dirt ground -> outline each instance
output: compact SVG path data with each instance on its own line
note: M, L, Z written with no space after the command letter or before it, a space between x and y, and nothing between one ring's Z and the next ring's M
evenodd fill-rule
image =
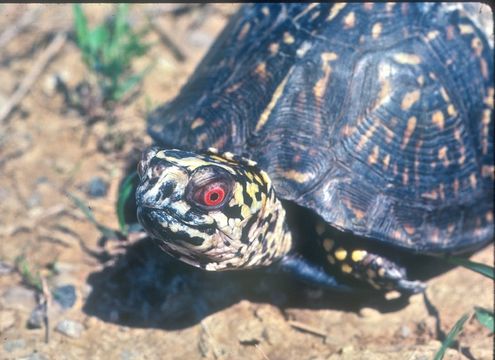
M55 88L57 75L72 89L89 75L72 37L68 37L29 89L28 93L8 117L0 122L0 359L387 359L431 359L440 346L440 340L461 316L479 306L493 310L494 286L492 281L461 267L446 271L428 281L426 296L416 295L406 300L361 297L347 298L255 271L247 273L205 273L175 262L148 241L138 241L117 258L110 258L105 251L116 244L115 240L105 242L100 231L87 219L70 198L76 196L93 211L97 221L113 229L118 229L115 207L119 186L128 169L151 142L145 131L145 117L148 109L166 101L175 95L238 5L232 4L197 6L165 4L132 5L131 22L139 27L147 17L152 17L169 41L153 29L145 39L154 44L148 54L134 63L135 71L143 70L152 60L157 62L146 78L138 95L116 110L116 122L111 125L102 120L90 126L84 116L67 107L63 97ZM9 102L13 93L58 33L71 33L73 21L71 5L29 5L7 4L0 8L0 70L0 109ZM493 359L493 335L471 317L453 349L448 350L446 359ZM37 304L39 293L25 281L16 267L21 262L33 275L38 271L45 281L45 294L52 294L48 302L48 332ZM100 23L112 9L112 5L83 5L91 24ZM492 245L472 256L473 260L489 264L494 262ZM16 28L21 30L7 41L4 33ZM19 19L27 17L25 27Z

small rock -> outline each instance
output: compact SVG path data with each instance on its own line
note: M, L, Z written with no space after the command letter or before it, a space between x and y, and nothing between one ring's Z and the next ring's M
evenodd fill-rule
M11 310L2 310L2 313L0 317L0 332L2 332L7 329L14 325L15 321L15 312Z
M14 268L10 265L3 261L0 261L0 275L7 275L13 272L14 270Z
M107 194L108 188L108 183L98 176L94 176L89 182L87 186L87 194L92 197L103 197Z
M11 340L6 340L3 346L5 351L9 352L26 347L26 341L23 339L15 339Z
M33 352L33 353L26 357L21 358L18 360L47 360L47 358L41 354L37 353L38 352Z
M406 325L402 325L400 328L399 333L402 338L406 338L410 336L411 335L411 331L409 327Z
M0 302L4 307L26 311L27 312L34 308L36 304L34 291L21 286L13 286L6 291L0 299Z
M76 293L76 288L72 285L64 285L55 288L52 292L53 298L60 304L63 309L68 309L72 307L75 303L77 298Z
M40 206L42 202L42 199L41 195L37 192L33 192L29 198L27 200L27 205L29 209Z
M61 320L57 325L55 329L57 331L69 337L75 338L79 338L84 330L84 326L78 322L70 320Z
M27 322L27 327L30 329L39 329L43 327L43 322L44 314L42 306L38 305L33 309Z
M381 313L377 310L372 308L364 307L359 310L359 316L360 316L364 318L376 318L381 316Z

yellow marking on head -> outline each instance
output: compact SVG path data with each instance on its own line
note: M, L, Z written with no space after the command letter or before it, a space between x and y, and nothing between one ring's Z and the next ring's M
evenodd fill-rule
M334 254L336 259L340 261L344 261L347 256L347 252L344 248L340 247L334 252Z
M447 151L448 153L448 147L446 146L444 146L438 150L438 159L443 162L443 163L446 168L449 164L449 161Z
M246 205L241 205L241 215L244 219L248 218L251 214L250 207Z
M196 118L192 123L191 125L191 129L195 129L203 125L204 125L205 122L204 119L200 118Z
M378 276L380 277L384 277L385 275L385 269L383 268L379 268L377 274L378 272Z
M327 256L327 260L328 260L330 264L335 265L336 262L334 257L332 255L328 254Z
M476 189L477 185L477 178L475 174L474 173L470 175L469 180L470 184L472 188L472 189Z
M316 231L318 235L322 235L325 231L326 227L326 224L321 221L317 221L315 228Z
M278 44L280 43L271 43L269 46L269 51L271 55L274 55L278 53L280 45Z
M259 187L256 183L248 182L246 186L246 191L251 198L253 202L253 206L256 206L257 202L256 198L256 194L260 191L259 188Z
M405 130L403 140L401 145L401 149L405 149L405 148L409 142L412 135L416 127L417 121L416 117L414 116L413 116L408 119L407 126Z
M327 21L330 21L334 19L338 14L347 4L345 3L335 3L332 7L329 15L327 19Z
M382 29L382 24L378 22L379 23L375 23L372 28L371 33L373 39L376 39L380 37Z
M439 34L439 31L435 30L428 32L426 36L428 41L434 40Z
M264 183L268 186L267 187L271 185L271 180L268 175L265 171L260 171L260 174ZM256 175L255 176L256 178Z
M420 98L421 94L420 90L413 90L413 91L406 93L402 100L401 105L401 109L405 111L409 110Z
M252 25L248 22L246 22L241 29L241 31L240 31L237 39L238 41L242 41L249 31L251 26Z
M289 44L289 45L294 43L295 41L294 37L288 32L284 32L283 37L283 41L285 44Z
M356 19L355 14L352 10L349 14L344 17L343 22L344 29L349 29L354 27L356 23Z
M342 272L346 273L348 274L352 272L352 267L349 265L344 263L344 264L341 265L341 268Z
M265 62L261 62L256 66L255 70L254 70L257 75L262 79L266 79L267 77L266 64Z
M384 157L383 161L383 165L385 169L385 170L389 168L388 167L390 162L390 154L388 154Z
M450 116L455 117L457 116L457 111L453 104L449 104L447 108L447 112Z
M394 60L399 63L402 64L418 65L422 62L421 57L415 54L405 53L397 53L393 55Z
M325 250L325 251L330 252L330 250L334 247L335 241L329 238L325 238L323 241L323 246Z
M436 125L440 130L443 130L445 124L443 112L439 110L438 110L434 112L431 119L432 119L432 123Z
M261 130L261 129L266 123L277 102L282 95L292 71L290 70L285 76L281 83L277 87L274 92L270 101L267 106L262 113L256 125L255 131L257 132Z
M334 61L338 58L337 54L333 52L326 52L321 54L321 56L323 75L315 84L313 88L313 92L316 98L318 99L323 98L331 72L331 67L329 64L330 61Z
M378 145L375 145L373 148L371 153L368 158L368 163L371 165L373 165L377 163L379 155L379 149Z
M367 251L363 250L356 250L352 252L351 257L354 262L359 262L363 260L367 254Z

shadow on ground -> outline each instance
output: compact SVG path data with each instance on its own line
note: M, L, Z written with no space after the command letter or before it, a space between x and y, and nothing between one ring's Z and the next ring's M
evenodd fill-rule
M403 297L393 300L386 300L382 294L374 292L367 292L356 294L343 294L311 288L283 274L274 274L261 270L222 272L207 272L182 263L165 254L148 238L129 247L124 255L118 258L114 264L90 275L87 281L92 289L83 309L86 314L100 318L104 321L132 327L149 328L158 328L173 330L193 326L209 315L222 310L244 299L257 303L270 303L280 308L333 309L356 312L363 306L374 308L383 313L396 311L408 305L408 297ZM443 266L435 266L431 260L422 258L422 274L414 274L423 279L448 269Z

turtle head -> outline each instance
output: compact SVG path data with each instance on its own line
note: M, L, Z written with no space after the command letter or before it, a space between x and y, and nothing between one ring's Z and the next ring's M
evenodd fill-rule
M221 154L213 149L201 154L179 150L167 150L154 147L144 153L138 167L140 182L136 194L139 221L152 238L158 241L163 250L189 264L209 270L218 270L255 267L268 265L288 252L291 246L291 238L285 223L285 212L272 186L268 175L257 167L256 162L228 153Z

